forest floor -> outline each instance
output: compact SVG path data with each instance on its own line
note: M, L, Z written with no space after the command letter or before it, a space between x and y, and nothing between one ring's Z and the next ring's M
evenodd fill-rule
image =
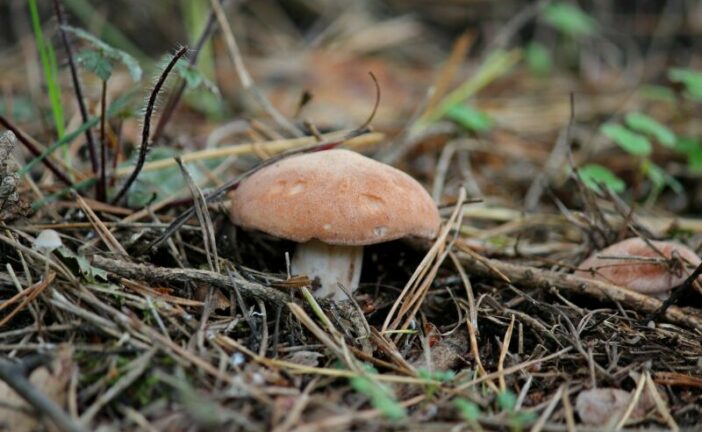
M99 8L78 0L30 2L0 4L0 217L0 430L256 430L293 431L364 430L603 430L636 429L695 430L702 421L702 301L697 280L684 280L698 266L676 253L645 261L681 278L670 302L575 270L588 257L625 238L674 241L696 252L702 247L702 50L702 7L695 1L601 3L458 0L450 2L394 1L245 1L139 2L121 0ZM288 270L295 243L235 226L230 218L231 191L254 172L283 157L337 147L354 150L405 171L422 184L438 206L443 223L433 240L403 239L365 247L360 286L351 302L314 298L311 280Z

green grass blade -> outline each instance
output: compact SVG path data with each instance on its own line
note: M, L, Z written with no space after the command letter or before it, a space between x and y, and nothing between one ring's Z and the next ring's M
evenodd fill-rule
M64 131L64 115L61 100L61 90L58 81L58 71L55 53L52 46L46 42L41 29L41 25L38 10L36 4L36 0L29 0L29 6L33 31L42 66L47 87L57 134L59 139L63 137Z
M75 184L73 188L67 187L55 193L45 197L32 203L31 208L33 212L52 202L60 198L72 190L76 190L77 191L88 188L96 183L97 180L94 178L90 178Z
M521 58L521 52L517 50L507 52L503 51L497 51L490 54L473 76L468 79L461 85L446 96L443 99L436 108L424 114L413 127L415 131L442 118L454 107L461 104L474 95L480 90L488 85L500 77L506 75Z

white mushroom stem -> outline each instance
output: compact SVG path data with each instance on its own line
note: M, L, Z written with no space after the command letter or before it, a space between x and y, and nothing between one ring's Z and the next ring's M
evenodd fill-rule
M341 283L350 294L358 287L361 271L363 255L363 246L332 245L324 243L318 240L312 240L298 245L291 263L291 269L294 274L301 275L306 275L312 280L318 279L320 286L314 293L315 297L322 298L329 298L335 300L347 300L346 294L337 287Z

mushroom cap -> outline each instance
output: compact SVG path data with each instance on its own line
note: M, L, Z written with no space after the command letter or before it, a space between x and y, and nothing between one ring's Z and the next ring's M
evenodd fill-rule
M246 179L230 195L232 199L231 215L234 222L246 228L255 229L300 243L315 239L331 244L356 245L368 245L410 236L429 238L435 237L441 224L437 206L421 185L406 173L349 150L335 149L291 156L259 170Z
M667 260L675 255L683 260L683 268L675 268L671 269L662 261L658 263L639 261L635 258L649 259L654 258L662 259L661 255L645 241L640 238L635 237L614 244L594 254L581 263L577 270L576 275L589 277L620 286L645 294L657 294L664 293L683 283L701 261L695 252L683 245L672 241L649 241ZM622 259L618 257L630 257L630 259Z

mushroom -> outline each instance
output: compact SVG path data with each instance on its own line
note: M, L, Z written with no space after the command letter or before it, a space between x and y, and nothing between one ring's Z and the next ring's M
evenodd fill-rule
M645 294L657 296L667 296L668 291L684 282L701 261L694 251L683 245L672 241L645 241L640 238L630 238L612 245L594 254L581 263L576 271L576 275L584 276L618 285ZM674 257L680 259L674 261L672 266L667 261Z
M235 223L245 228L258 230L299 243L292 259L291 269L294 274L305 274L319 283L314 295L320 298L346 299L346 295L336 286L340 282L350 293L356 289L360 278L364 246L411 236L431 239L436 236L440 225L440 217L435 203L420 184L404 172L348 150L337 149L292 156L281 160L256 172L246 179L232 193L231 217Z

